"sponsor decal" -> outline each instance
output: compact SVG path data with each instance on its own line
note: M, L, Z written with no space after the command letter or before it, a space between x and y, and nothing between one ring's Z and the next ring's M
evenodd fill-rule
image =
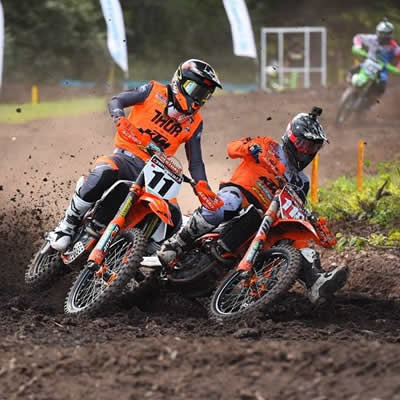
M161 102L165 104L167 103L167 99L165 97L158 93L156 93L155 96L157 98L160 100L161 100Z
M159 147L163 150L166 150L171 145L168 140L168 138L164 136L160 133L156 131L154 131L150 129L149 128L145 130L142 128L138 128L138 129L142 134L146 134L150 136L151 140L152 141Z
M182 131L182 128L180 124L174 120L170 118L160 111L159 110L155 110L155 114L151 120L154 123L159 126L162 130L167 132L175 137L179 135Z
M161 153L159 159L157 156L153 156L152 161L152 162L158 166L163 169L167 168L166 173L167 171L168 175L172 177L176 182L180 183L184 180L183 179L181 175L182 173L182 169L174 164L168 157L164 157Z
M272 195L264 184L259 180L257 180L256 183L256 185L260 188L270 201L272 201L273 196Z

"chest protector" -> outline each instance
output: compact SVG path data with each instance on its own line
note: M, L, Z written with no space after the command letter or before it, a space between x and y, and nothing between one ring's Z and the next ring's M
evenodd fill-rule
M285 168L278 155L277 147L277 143L271 139L266 137L261 137L253 140L252 143L260 144L262 151L259 156L259 164L251 157L245 158L235 170L232 177L229 182L243 188L253 196L255 197L264 211L268 208L276 191L280 185L277 176L283 176Z
M161 148L167 155L171 155L175 154L181 144L187 142L194 134L202 121L199 111L188 120L180 124L167 116L164 113L168 101L167 96L167 89L165 85L155 81L150 81L153 85L152 89L148 96L143 103L137 104L133 106L128 117L129 120L138 131L136 137L132 138L122 134L117 131L115 138L115 147L129 151L145 161L149 159L149 154L142 149L151 141Z

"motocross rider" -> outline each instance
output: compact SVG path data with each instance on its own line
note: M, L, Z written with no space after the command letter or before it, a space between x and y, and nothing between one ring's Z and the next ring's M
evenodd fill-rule
M309 180L303 170L313 159L317 153L328 140L316 116L323 111L315 106L311 114L302 113L298 114L290 121L282 138L282 144L279 144L269 137L244 138L228 143L227 151L230 158L242 158L241 164L235 169L230 180L221 184L218 194L224 201L224 205L216 211L210 211L203 207L195 211L185 225L175 234L171 238L164 242L157 254L162 264L168 266L197 238L210 231L220 224L234 217L242 207L252 204L258 209L267 210L275 192L285 180L296 185L299 197L305 202L309 187ZM320 268L319 255L315 252L318 262L312 264L304 260L300 278L307 291L308 297L313 304L328 298L345 284L348 274L348 267L338 267L332 271L326 273Z
M203 120L199 110L212 95L216 88L222 88L219 78L213 68L206 62L196 59L189 59L179 65L170 83L166 85L153 80L141 86L114 96L108 103L109 112L117 128L115 136L115 148L112 155L98 158L93 169L80 186L79 182L63 219L49 236L51 246L62 253L67 249L75 232L83 216L102 195L104 191L114 184L118 179L135 180L150 157L145 147L152 142L168 155L173 155L184 142L191 176L196 183L195 190L208 189L205 167L203 162L201 148L201 138L203 127ZM124 112L125 107L132 107L127 118ZM100 224L91 228L98 231L102 228ZM216 196L212 191L207 190L208 196Z
M353 37L353 53L362 56L362 49L364 45L368 50L368 57L386 63L391 63L397 58L398 63L397 67L400 68L400 47L393 38L394 25L385 19L377 24L376 29L376 34L358 34ZM371 87L370 92L368 108L373 105L376 99L382 96L386 88L388 72L386 68L380 70L379 81L374 83ZM350 70L347 80L351 82L352 76L360 71L361 65L357 65Z

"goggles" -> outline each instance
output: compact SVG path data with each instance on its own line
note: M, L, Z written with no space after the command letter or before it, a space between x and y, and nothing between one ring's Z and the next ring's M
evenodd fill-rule
M213 93L215 89L215 86L207 86L201 85L193 80L187 79L182 85L182 87L185 93L193 99L201 104L203 104L210 98Z
M304 138L298 137L296 137L290 130L289 135L289 139L293 144L298 152L304 154L311 155L315 155L322 147L324 142L322 140L320 141L312 141Z

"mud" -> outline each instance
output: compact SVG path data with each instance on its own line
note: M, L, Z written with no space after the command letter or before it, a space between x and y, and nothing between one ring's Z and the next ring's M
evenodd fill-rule
M96 156L111 153L113 137L112 125L105 112L80 117L51 119L18 125L0 125L0 223L0 337L0 399L109 399L115 397L123 399L286 399L400 399L400 249L369 248L357 252L323 251L323 264L329 268L345 262L351 269L350 281L331 303L317 308L312 307L299 286L277 307L248 324L221 325L207 319L207 300L193 301L162 290L144 300L118 304L102 317L78 320L63 315L63 302L74 275L70 274L48 291L33 294L24 287L24 271L44 232L52 227L61 216L79 175L87 172ZM400 158L398 90L389 91L363 122L355 122L341 131L334 128L335 107L342 88L331 88L327 90L272 94L254 93L214 97L205 110L204 155L211 184L215 189L219 180L227 178L237 162L226 159L225 148L229 140L245 136L267 135L279 139L290 117L315 105L324 108L323 121L331 143L322 150L320 161L320 182L324 183L340 175L355 175L357 144L360 139L366 142L366 159L373 163ZM334 223L334 231L356 232L378 229L364 224ZM180 201L182 209L186 212L198 207L190 188L185 188ZM181 151L178 156L186 167L184 156Z

